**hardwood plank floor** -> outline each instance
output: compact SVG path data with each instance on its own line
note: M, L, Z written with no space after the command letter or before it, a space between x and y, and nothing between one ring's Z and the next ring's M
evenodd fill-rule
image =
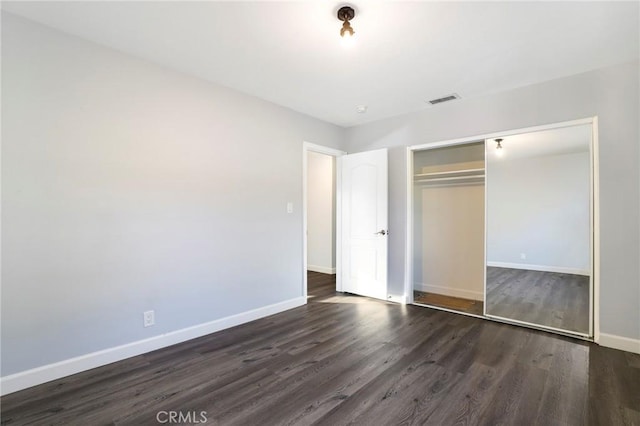
M640 425L640 356L557 335L416 306L404 306L335 292L335 277L309 272L309 304L273 316L2 397L1 402L2 425L156 425L159 411L179 411L193 416L183 424L249 425L361 424L365 425L418 424L437 425Z
M476 315L484 316L483 305L483 301L479 300L474 300L438 294L419 291L414 290L414 303L439 307Z
M495 267L487 267L487 310L488 314L581 333L588 334L589 330L589 277L578 275Z

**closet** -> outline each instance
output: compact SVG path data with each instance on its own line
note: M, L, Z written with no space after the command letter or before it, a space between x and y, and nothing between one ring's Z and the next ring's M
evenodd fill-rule
M485 149L484 140L471 143L413 151L413 261L413 303L477 315L483 315L485 264Z
M599 246L598 206L597 175L597 117L494 133L490 135L412 146L407 151L408 180L407 275L405 290L409 303L535 328L585 339L593 339L597 328Z

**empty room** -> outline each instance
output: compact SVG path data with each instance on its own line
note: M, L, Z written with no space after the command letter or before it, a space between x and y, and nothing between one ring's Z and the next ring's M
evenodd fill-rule
M524 2L392 1L333 2L303 1L1 1L1 188L0 425L343 425L640 425L640 1Z

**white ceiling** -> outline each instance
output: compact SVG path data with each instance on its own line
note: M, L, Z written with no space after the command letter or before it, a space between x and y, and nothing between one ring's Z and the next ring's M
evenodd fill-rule
M512 135L502 137L502 155L497 155L498 151L496 148L497 144L494 138L487 140L487 145L488 161L498 161L502 162L511 160L547 156L560 155L583 152L589 152L591 140L592 126L589 124L580 125Z
M457 92L464 99L553 79L636 59L639 55L639 2L429 2L361 1L355 4L356 16L352 22L357 38L356 45L346 49L339 41L340 23L334 13L343 3L325 0L298 2L187 2L183 1L119 2L2 2L2 9L61 30L273 102L341 126L349 126L427 108L446 108L447 104L431 107L424 101ZM355 107L362 104L369 106L366 114L358 114Z

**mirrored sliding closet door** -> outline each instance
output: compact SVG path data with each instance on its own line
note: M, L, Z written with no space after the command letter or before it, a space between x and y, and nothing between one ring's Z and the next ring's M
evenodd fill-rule
M486 277L485 312L487 316L587 337L592 334L592 186L591 169L592 124L583 124L486 140Z

